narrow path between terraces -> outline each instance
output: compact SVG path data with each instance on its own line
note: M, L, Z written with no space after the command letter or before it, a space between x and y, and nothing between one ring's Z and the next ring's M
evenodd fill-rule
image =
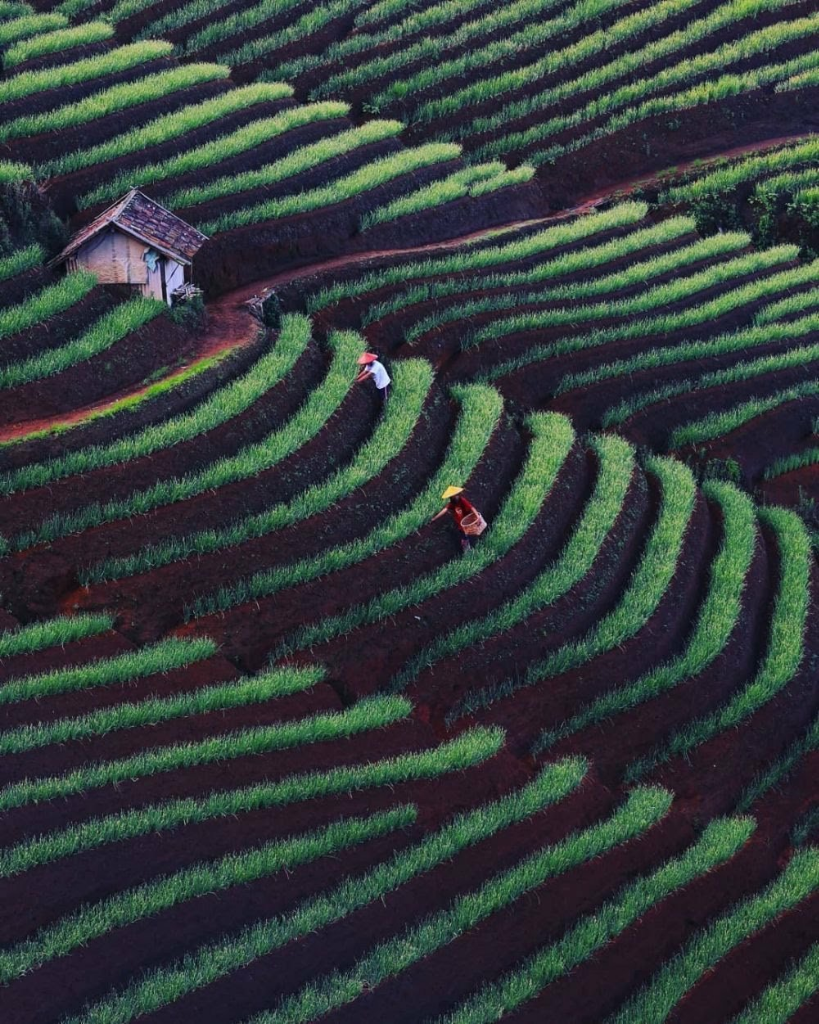
M615 198L626 198L636 191L685 173L692 168L703 169L722 160L738 157L750 152L759 152L812 137L813 133L799 133L741 145L706 158L689 161L655 173L603 188L579 200L575 205L552 214L480 230L452 238L419 246L357 252L277 273L226 293L208 304L208 324L197 353L173 372L155 382L111 395L105 401L50 418L22 422L0 429L0 445L25 441L32 436L65 430L103 416L123 401L137 401L154 385L170 382L204 362L249 344L256 336L258 324L248 305L254 299L266 297L272 289L297 280L336 269L342 269L384 257L431 253L453 249L467 242L528 227L551 223L586 213Z

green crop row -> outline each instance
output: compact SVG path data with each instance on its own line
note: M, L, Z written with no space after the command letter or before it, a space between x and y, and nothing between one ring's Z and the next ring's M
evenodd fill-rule
M174 799L76 823L5 848L0 853L0 877L10 877L36 867L113 843L155 833L159 834L196 823L264 809L285 807L295 803L332 795L346 794L383 786L391 786L413 780L434 779L450 772L462 771L495 755L504 742L503 730L476 728L432 749L406 753L390 758L285 777L274 782L267 781L243 788L216 790L202 797Z
M352 847L412 825L418 816L415 806L400 806L362 818L339 818L323 828L263 844L252 849L225 855L216 861L201 861L181 870L122 892L70 914L0 954L0 983L6 984L56 958L67 955L79 947L109 932L148 918L200 896L241 885L282 872L288 872L324 857L337 856Z
M346 634L361 626L386 619L398 612L464 583L507 554L522 538L542 509L574 441L574 433L568 420L560 415L538 414L528 421L533 437L526 461L507 496L496 518L478 546L469 551L461 558L415 578L410 584L384 592L366 603L352 605L336 616L329 616L314 624L301 627L283 641L274 652L273 659L302 650Z
M68 23L65 17L57 13L49 13L39 14L33 13L0 22L0 47L5 47L20 40L24 40L42 33L46 33L54 29L64 28Z
M0 125L0 141L58 131L89 122L197 85L227 77L230 69L214 64L190 64L155 73L134 81L115 85L77 101L42 113L19 117ZM8 81L13 82L23 77L22 73ZM74 65L59 65L54 71Z
M806 291L801 291L783 298L766 306L755 315L754 322L758 324L764 324L809 310L819 305L819 288L813 288Z
M365 213L361 219L361 230L365 231L378 224L425 211L468 196L475 197L485 193L481 190L489 191L530 180L535 170L526 166L508 172L502 163L494 162L466 167L445 178L425 186Z
M709 441L735 430L763 414L800 398L819 394L819 379L813 379L780 391L772 395L753 398L720 412L714 412L677 428L672 432L668 444L670 449L676 449L689 445Z
M755 777L743 793L737 805L737 810L743 812L749 810L756 801L776 788L792 773L806 755L819 748L819 716L816 716L805 732L790 744L784 753Z
M495 380L524 366L567 353L604 345L616 341L660 335L693 328L721 316L734 309L739 310L759 296L759 290L771 286L775 290L787 281L790 272L771 278L734 290L698 306L690 307L680 312L631 321L613 328L605 328L575 337L566 337L555 343L533 346L520 356L497 365L481 374L480 379ZM692 359L697 359L741 350L745 345L752 346L796 338L819 329L819 314L782 324L776 323L728 332L700 341L684 342L664 348L648 349L637 355L564 377L555 392L561 393L625 374ZM476 340L512 333L508 319L489 325L489 330L476 332ZM537 324L527 321L527 330L537 329Z
M311 932L318 931L387 896L412 879L429 872L477 844L562 799L578 786L587 768L580 759L567 759L545 769L535 780L522 789L449 820L442 828L360 875L347 877L334 887L302 901L294 909L277 917L263 919L237 933L196 949L171 965L155 968L125 988L104 998L64 1024L127 1024L136 1017L155 1011L239 968Z
M747 72L726 74L689 87L684 90L638 102L639 95L624 98L624 91L638 92L639 84L617 90L618 101L629 104L621 114L613 114L605 123L583 135L576 136L571 142L557 144L548 149L527 154L527 159L537 166L554 162L566 154L580 150L593 142L654 116L689 110L703 105L724 103L733 97L775 85L803 70L819 66L819 52L813 50L780 63L765 63ZM781 24L768 31L763 30L714 53L711 70L715 71L728 64L749 59L752 55L765 55L772 47L791 45L794 40L813 36L819 27L819 19L812 18ZM567 119L544 122L542 133L532 132L538 137L499 140L474 151L473 156L482 159L509 152L510 148L526 147L541 138L580 124L586 114L598 114L589 107ZM694 61L680 65L679 75L687 78L686 71L693 71ZM649 93L658 85L653 80L644 87ZM604 100L598 104L608 107L610 101Z
M24 248L16 250L4 257L0 257L0 282L11 279L41 264L44 258L43 248L37 243Z
M659 480L662 490L662 501L659 514L638 563L616 606L604 616L581 639L565 643L539 661L532 663L521 678L508 678L495 685L468 692L450 713L449 719L454 720L515 693L521 688L535 686L587 663L593 659L624 644L638 634L655 613L677 571L686 532L694 510L697 494L694 478L687 466L672 460L653 457L646 461L646 468Z
M87 664L65 667L42 673L10 679L0 684L0 705L47 697L58 694L91 688L110 686L136 679L181 668L210 657L216 650L215 644L207 638L188 641L172 638L145 648ZM72 638L81 635L78 631Z
M785 245L770 249L755 251L716 263L688 276L679 276L627 298L604 301L589 305L577 305L524 313L501 322L503 333L511 333L536 327L541 329L575 325L590 320L626 317L689 300L699 293L730 284L736 279L758 274L789 262L796 257L796 246ZM409 343L445 323L464 319L477 314L542 303L554 299L572 300L583 296L586 285L582 282L543 292L483 296L467 303L439 310L412 325L404 334ZM784 280L800 283L814 280L819 272L819 260L816 265L799 266L772 277L764 277L744 287L743 293L748 295L747 302L756 294L765 294L773 282L781 286ZM488 334L496 338L497 324L492 323L463 339L462 347L467 348L477 344ZM640 282L640 273L630 269L624 273L623 279L632 287ZM733 293L729 291L718 297L724 300Z
M817 26L816 18L808 18L778 23L723 44L715 50L672 65L647 78L639 78L613 89L604 88L610 80L633 74L651 62L722 28L742 14L743 4L736 4L723 9L721 13L691 24L687 29L582 76L578 84L579 91L598 90L598 95L571 113L549 119L542 119L530 128L496 138L476 151L483 154L499 154L528 147L553 135L603 117L611 117L611 122L583 137L583 141L607 134L616 126L621 127L642 119L654 110L674 109L681 94L664 95L652 101L647 98L674 86L684 85L700 77L709 76L728 67L815 33ZM690 90L692 98L698 96L700 90L720 92L719 82L727 83L733 76L725 75L715 81L708 81ZM759 85L768 80L766 70L750 71L739 77ZM544 93L541 99L547 104L562 97L567 88L557 87ZM554 147L548 158L578 147L581 140L575 140L571 145ZM789 6L794 0L763 0L763 7ZM626 111L618 118L615 112L621 109Z
M713 713L696 719L675 733L667 743L659 745L647 755L631 764L625 777L632 782L674 757L687 756L697 747L728 729L735 729L784 689L797 673L804 656L804 634L809 605L809 587L812 559L811 542L804 524L795 513L782 509L772 507L759 509L759 518L774 532L780 552L780 579L769 633L767 651L753 680Z
M436 1019L434 1024L492 1024L537 996L550 984L596 954L668 896L728 861L750 837L754 828L753 820L746 818L721 818L711 822L697 841L680 855L667 861L653 872L627 884L615 896L575 922L562 937L544 947L497 981L486 985L453 1011ZM649 1024L649 1018L631 1018L631 1023ZM653 1017L650 1024L660 1024Z
M140 296L119 305L102 316L82 336L53 349L49 349L22 361L0 368L0 388L9 388L57 374L104 351L166 310L165 304L160 301ZM92 287L95 282L94 275L88 275ZM66 281L78 275L71 275Z
M412 115L415 120L430 121L456 114L462 123L443 133L447 137L466 137L505 128L508 123L546 108L559 100L602 85L628 71L646 66L638 62L632 63L627 55L578 75L572 74L572 68L605 53L612 42L622 43L684 14L696 4L696 0L665 0L629 15L604 28L589 33L570 45L551 50L530 64L493 75L482 75L470 84L421 103ZM471 123L465 119L465 108L525 88L528 94L515 101L505 104L495 113L476 117ZM680 34L675 32L670 38L656 41L654 52L644 47L636 51L649 60L659 59L681 43ZM563 82L539 93L533 91L538 79L558 73L569 75L570 81ZM730 3L721 7L720 21L737 8Z
M212 20L220 25L227 19L219 13L222 9L231 4L234 0L187 0L148 24L140 32L138 38L161 37L170 30L179 29L192 22L202 20ZM302 0L272 0L282 11L303 1ZM121 0L122 4L139 4L143 7L153 4L154 0Z
M35 71L25 71L0 82L0 102L9 102L37 92L59 89L82 82L118 73L147 62L169 56L172 51L171 44L158 40L121 46L106 53L52 68Z
M12 184L18 184L32 178L32 170L28 165L16 162L0 160L0 186Z
M298 411L284 425L261 440L242 448L234 455L217 459L205 468L182 476L159 481L147 488L104 504L92 503L65 514L56 514L45 520L39 527L17 536L14 543L19 550L41 541L79 532L90 527L140 514L255 475L272 467L305 444L321 430L338 409L349 390L357 358L363 348L359 335L348 332L331 334L330 343L333 353L333 360L329 371L322 384L312 391Z
M325 185L304 192L272 199L222 216L199 226L204 233L210 235L248 225L307 212L323 207L336 205L404 176L410 176L414 171L456 159L460 154L460 146L447 143L431 143L398 152L375 160L352 172Z
M444 460L420 495L408 506L394 514L364 537L329 549L295 563L259 572L247 578L235 581L213 594L201 597L186 611L189 618L227 609L252 599L258 599L359 562L410 535L429 519L429 511L439 500L440 493L451 481L468 479L485 450L501 416L503 402L495 389L472 385L453 390L461 405L461 411Z
M17 43L9 47L3 55L3 66L9 68L25 61L77 47L105 41L113 37L113 28L105 22L98 21L45 33Z
M562 102L575 100L584 93L597 93L600 110L612 109L605 97L611 94L611 83L631 77L663 60L679 58L687 49L745 19L768 10L789 7L795 0L737 0L724 4L704 17L691 19L684 28L638 47L630 46L627 52L611 61L600 63L579 75L570 73L575 65L584 65L598 55L605 55L610 46L620 44L686 14L696 4L691 0L667 0L623 18L612 25L584 37L569 47L545 55L530 65L482 79L451 94L422 104L413 116L423 121L457 113L463 118L463 108L507 92L527 88L527 95L505 105L495 113L479 116L456 130L454 135L492 133L504 130L509 123L544 111ZM676 64L660 73L654 86L646 84L644 89L659 88L668 78L685 80L686 61L678 59ZM532 86L537 80L559 72L564 80L540 92L532 92ZM522 141L545 137L536 126L531 137L523 131L506 138ZM574 114L556 120L553 124L568 126L580 115ZM584 108L593 117L599 108L590 104ZM541 115L540 124L549 125L553 123ZM546 135L560 128L543 128Z
M116 25L121 21L152 7L157 4L160 0L117 0L104 15L105 19ZM60 9L67 13L70 6L84 8L92 5L94 0L65 0ZM162 33L148 33L155 35L162 35ZM111 0L106 0L107 4Z
M390 43L400 43L412 35L439 29L450 21L463 19L468 12L492 7L492 0L446 0L418 10L401 0L396 14L408 8L410 13L401 20L386 27L380 27L381 17L375 12L383 5L377 4L363 8L356 17L356 26L367 25L379 26L377 31L367 32L358 31L340 40L334 41L322 54L305 54L287 61L275 68L275 74L286 80L296 78L308 70L319 68L326 70L330 64L341 62L350 55Z
M165 697L153 695L137 703L120 703L78 717L57 719L26 725L0 733L0 754L13 754L49 745L105 735L115 731L149 725L208 712L262 703L308 689L323 679L325 674L323 669L311 667L278 669Z
M601 364L592 371L586 371L564 377L557 389L557 393L561 393L608 379L661 366L743 351L752 347L786 341L814 333L819 327L819 313L783 324L777 323L745 328L731 333L724 333L701 341L685 342L663 348L647 349L635 356L607 364ZM638 324L626 337L640 336L646 334L663 333L669 329L676 330L683 326L676 317L668 324L662 325L663 318L658 317ZM708 303L698 309L700 313L712 304ZM649 325L645 331L640 328L645 324Z
M63 154L38 165L38 173L45 176L66 174L79 169L103 163L134 152L145 151L156 145L175 139L202 126L211 124L232 113L255 105L290 97L293 89L281 83L256 83L233 89L205 101L187 105L140 126L129 128L111 139L86 149ZM144 166L133 171L129 181L146 182ZM112 193L102 191L99 198L113 197ZM116 194L121 194L122 188Z
M271 117L257 120L241 127L231 133L182 152L160 163L144 165L134 170L123 172L107 182L102 183L80 198L78 205L82 208L121 195L131 181L138 179L144 186L210 167L261 145L280 135L315 122L345 117L349 109L346 104L327 102L319 104L302 105L279 112ZM222 195L254 186L249 184L239 185L231 190L230 181L250 182L257 179L261 185L277 180L273 168L279 168L284 161L278 161L260 171L234 175L210 184L178 193L167 202L176 205L188 205L184 200L187 195ZM398 122L381 122L382 134L376 129L371 132L373 140L399 133L403 126ZM284 177L302 170L297 158L284 165ZM393 131L383 135L383 128L385 124L398 125ZM304 147L296 152L302 154L311 147ZM311 166L308 159L303 167ZM225 95L232 98L233 91ZM259 89L259 85L247 88Z
M47 437L55 438L62 434L105 418L113 417L125 411L132 412L142 405L176 389L228 359L236 353L233 349L223 349L208 356L201 357L137 390L103 404L85 410L76 418L50 421L45 426L37 427L26 433L20 433L0 441L0 448L22 444ZM25 470L36 464L29 463L20 469Z
M373 109L378 110L455 76L465 76L474 71L516 56L523 50L546 44L563 33L587 24L590 20L622 5L623 0L580 0L555 18L540 20L544 12L555 5L554 0L518 0L461 26L447 36L429 35L406 47L329 77L312 93L317 96L340 94L347 88L358 88L379 78L390 78L390 84L367 100ZM492 34L505 24L511 27L527 19L535 19L524 27L481 46L480 38ZM399 77L400 69L423 61L424 67L405 78ZM447 51L465 49L461 55L445 60Z
M537 264L528 270L479 276L460 276L416 285L366 309L361 318L362 327L375 323L384 317L413 305L466 292L483 292L536 283L600 266L638 254L640 250L673 242L694 230L694 221L684 217L673 217L652 226L633 231L604 243L593 244ZM663 254L630 264L623 270L598 277L589 277L571 286L575 294L584 297L617 290L640 281L652 279L688 265L737 252L750 244L750 236L739 232L725 232L701 239Z
M350 281L340 281L309 296L307 300L307 312L317 312L346 299L355 298L391 285L403 285L410 279L452 275L532 258L550 250L570 245L597 234L634 224L644 219L648 209L645 203L626 202L606 211L576 218L567 222L562 222L531 235L514 239L508 243L473 250L465 249L448 256L401 264L384 270L375 271Z
M689 202L707 195L713 195L731 191L739 185L808 164L816 164L819 160L819 139L811 137L804 141L755 156L747 156L705 173L668 189L661 198L664 202Z
M410 713L411 704L400 696L366 698L341 711L322 712L300 719L241 729L226 733L211 735L202 740L145 749L118 760L93 762L59 776L27 778L0 788L0 810L4 811L88 792L94 789L142 779L158 774L244 757L248 757L351 737L363 732L387 727Z
M192 206L227 196L258 189L296 177L303 172L366 146L397 137L405 126L399 121L368 121L361 125L294 149L285 156L258 169L227 175L208 182L189 186L171 194L166 200L169 207L175 209ZM344 107L337 104L321 104L317 112L310 106L299 108L301 124L321 117L334 118L344 115L338 109L322 111L321 107ZM318 191L332 191L331 184ZM298 201L299 195L288 199Z
M630 1024L638 1020L643 1024L663 1024L688 991L738 945L805 900L819 887L819 849L811 849L795 853L782 872L758 895L747 898L719 916L689 940L679 953L661 968L647 985L610 1018L607 1024Z
M439 636L419 652L390 680L389 690L403 690L422 672L444 659L511 629L539 610L549 605L565 594L589 572L617 518L621 513L634 471L634 451L628 443L616 436L593 436L590 443L600 464L594 490L575 529L558 557L515 597L480 619L473 620Z
M764 472L764 479L771 479L796 470L819 463L819 447L814 446L777 459L767 466Z
M0 310L0 339L24 331L73 306L88 294L96 283L96 275L81 269L42 289L19 304ZM10 277L36 264L41 254L38 246L34 246L13 254L3 261Z
M191 52L229 39L235 35L243 33L293 9L300 9L303 5L303 0L260 0L238 11L216 19L209 19L209 23L186 39L185 50ZM182 7L181 12L172 12L165 16L155 27L171 27L176 28L191 20L188 15L194 10L198 11L197 20L202 18L202 9L224 4L224 0L200 0L195 4L187 4ZM183 23L175 19L184 18Z
M35 13L30 4L22 2L14 2L14 0L0 0L0 20L4 21L21 16Z
M296 362L304 353L311 339L309 319L295 314L283 316L275 347L263 356L242 376L217 389L191 411L167 418L160 423L152 424L135 433L108 443L89 446L39 463L31 463L0 475L0 494L11 494L71 476L108 466L123 463L196 437L241 414L290 373Z
M686 647L680 655L642 675L635 681L610 690L604 695L581 707L568 719L551 729L542 732L534 751L539 754L570 735L632 709L701 674L724 650L738 622L742 609L742 599L757 541L757 532L753 505L749 498L730 484L707 480L703 486L703 495L719 504L723 519L723 534L720 549L711 566L708 588Z
M81 576L85 582L116 579L144 572L180 559L223 549L265 535L326 511L334 504L375 478L397 457L408 442L422 415L432 384L432 371L428 363L419 360L403 361L394 368L393 388L398 401L390 403L372 435L357 451L352 461L323 481L309 486L289 501L273 505L262 512L233 522L223 529L211 529L174 538L141 548L132 555L108 559L92 567Z
M625 804L608 819L571 834L560 842L543 847L506 870L497 873L476 889L458 897L447 907L406 928L402 933L376 946L348 970L331 972L305 986L298 992L281 1000L275 1009L255 1015L246 1024L306 1024L371 992L381 984L465 934L529 893L533 893L549 879L557 877L644 834L668 812L672 798L667 790L642 788L630 793Z
M688 379L659 387L651 391L638 393L607 410L602 419L602 427L610 427L621 423L650 406L678 396L686 396L705 389L727 385L795 367L807 367L810 363L819 359L819 344L789 348L784 352L763 356L754 360L742 361L724 369L710 372L696 379ZM733 422L737 414L735 410L731 410L725 423ZM700 426L694 426L693 430L698 430ZM683 427L683 432L689 428Z
M0 659L13 657L67 644L80 639L106 632L113 627L114 618L107 614L80 614L72 617L60 617L20 626L12 630L0 632Z
M801 1007L814 997L819 987L819 943L814 943L806 955L788 971L764 989L730 1024L784 1024L792 1018Z
M305 12L286 26L269 35L250 39L239 47L220 53L219 58L233 67L254 61L298 43L318 33L334 21L344 18L353 10L364 6L369 0L330 0L308 7ZM190 40L188 53L194 51L198 44Z

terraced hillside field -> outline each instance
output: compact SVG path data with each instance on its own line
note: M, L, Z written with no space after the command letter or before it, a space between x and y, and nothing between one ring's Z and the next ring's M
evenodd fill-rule
M66 0L0 1L0 1023L24 1024L808 1024L819 1017L819 323L817 10L802 0L522 0L501 6L481 0ZM54 260L72 236L116 229L118 200L134 193L151 216L178 216L207 236L189 270L203 296L169 306L100 263ZM490 525L466 550L451 518L431 522L450 486L462 486ZM388 401L358 375L362 353L379 353L392 379Z

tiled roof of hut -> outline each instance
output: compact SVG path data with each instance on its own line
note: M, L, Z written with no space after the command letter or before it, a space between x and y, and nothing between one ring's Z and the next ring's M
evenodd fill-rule
M87 241L107 226L113 225L180 262L189 263L206 240L206 236L138 190L133 188L128 194L103 212L75 235L66 247L51 263L58 263L72 255Z

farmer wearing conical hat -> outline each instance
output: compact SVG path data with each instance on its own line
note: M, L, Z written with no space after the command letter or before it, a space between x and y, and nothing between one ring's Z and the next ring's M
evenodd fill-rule
M355 379L355 383L372 378L382 398L383 403L386 404L389 394L391 379L384 365L378 360L378 356L373 353L365 352L358 358L357 363L363 368Z
M487 525L480 513L464 495L464 488L459 486L448 486L441 496L446 503L443 509L431 518L431 523L448 513L451 514L461 535L461 545L464 552L471 549L471 537L476 537L483 533Z

